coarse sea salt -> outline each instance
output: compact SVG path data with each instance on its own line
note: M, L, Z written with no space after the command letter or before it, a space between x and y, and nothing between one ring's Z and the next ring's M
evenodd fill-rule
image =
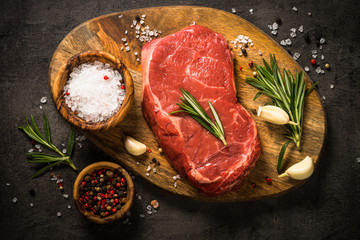
M78 68L74 68L67 83L64 88L65 102L72 111L77 112L77 116L91 122L98 122L105 121L116 113L120 108L125 97L125 89L121 89L123 84L122 77L118 71L111 68L109 64L105 64L98 61L93 62L95 63L87 63L81 64Z

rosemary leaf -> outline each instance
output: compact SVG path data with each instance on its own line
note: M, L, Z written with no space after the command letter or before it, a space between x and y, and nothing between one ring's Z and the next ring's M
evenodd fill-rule
M57 161L42 168L37 172L31 176L31 179L35 178L41 175L51 168L63 162L61 161Z
M51 144L51 140L50 129L48 121L45 115L43 115L44 121L44 129L45 135L47 139L47 141L50 145Z
M286 142L282 147L279 154L277 166L277 171L279 175L280 173L281 167L283 160L284 155L287 147L288 145L291 141L292 140L290 140Z

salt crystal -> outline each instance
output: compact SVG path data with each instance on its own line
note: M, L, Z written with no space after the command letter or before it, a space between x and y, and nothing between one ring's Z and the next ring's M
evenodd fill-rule
M274 22L272 26L273 30L277 30L278 28L278 23Z
M324 96L322 96L322 99L325 100L327 98Z
M128 43L127 42L123 45L128 46ZM129 49L130 51L130 48Z
M11 184L10 183L6 183L6 186L11 186Z
M140 23L141 25L144 24L144 20L141 20Z
M151 205L147 205L147 210L150 210L148 211L152 210L152 206Z
M307 73L310 69L309 68L309 67L306 66L304 69Z
M39 150L37 151L41 153L42 151L42 149L37 149Z
M321 55L320 59L321 58L322 61L324 59L324 55Z
M319 47L320 50L324 48L323 47L321 44Z
M135 176L131 176L132 179L135 179Z
M128 40L126 38L122 38L122 41L125 42Z
M140 219L141 218L145 218L145 214L139 214Z
M285 41L286 40L281 40L280 43L282 46L286 46L287 45Z
M268 25L268 28L271 30L273 30L273 26L272 25Z
M62 213L61 215L61 212L57 212L57 216L60 217L61 217Z
M63 148L65 149L62 149L62 153L66 154L67 153L67 149Z
M275 30L274 30L270 32L274 35L277 35L277 31Z
M323 70L322 69L320 73L323 74L326 72Z
M308 12L308 15L311 16L313 14L310 12Z
M128 30L126 30L125 33L126 36L128 34Z
M152 211L147 211L147 212L150 216L152 213Z
M29 153L34 152L34 149L32 148L28 150Z
M262 56L262 52L259 50L258 49L258 53L261 57Z
M36 144L33 146L37 149L40 149L41 145L40 144Z
M146 15L144 14L143 13L141 17L143 18L146 18Z
M13 203L15 203L19 200L15 197L12 199Z
M67 208L70 209L71 209L71 205L68 205Z
M78 143L78 147L81 148L82 148L82 144L80 143Z
M249 10L250 14L253 14L255 12L253 11L255 10L251 9Z
M325 43L325 39L323 38L320 39L320 44L321 44Z
M151 170L151 166L149 164L146 171L149 172Z
M156 173L157 172L155 167L153 170L153 173Z
M146 173L146 176L149 177L151 175L148 173Z
M40 105L39 108L41 110L44 108Z
M297 29L296 31L296 28L291 28L290 31L296 33Z
M293 42L289 39L286 39L285 42L287 45L291 45L292 43Z
M234 8L231 9L232 13L236 13L236 9Z
M317 54L317 50L312 50L311 54L312 53L313 54Z
M313 54L312 56L313 58L317 58L317 54Z
M293 56L293 57L296 61L300 56L300 53L296 52L295 52Z
M291 9L296 12L299 10L295 7L295 6Z
M331 84L330 87L330 89L334 89L334 84Z
M139 165L139 162L136 162L137 165Z
M302 33L304 30L303 25L300 25L298 31Z
M29 207L34 207L34 204L32 203L28 204L31 206Z
M126 213L127 216L131 216L131 212L130 211Z
M44 104L47 102L47 97L42 97L40 100L41 103Z
M63 197L66 199L68 199L69 195L67 194L63 194Z
M123 17L123 15L119 15L118 17L119 19Z
M359 163L360 165L360 157L357 157L356 159L357 163Z
M130 221L129 218L126 218L125 221L122 222L125 224L130 224L129 221Z
M133 74L134 79L136 76L136 74Z
M138 200L142 200L142 196L140 195L138 195Z
M295 38L296 37L296 33L295 32L291 32L290 35L291 37Z
M177 188L177 184L178 183L174 182L174 187Z
M125 50L126 52L130 51L130 47L128 46L126 46Z
M60 146L65 147L65 144L63 143L60 144L62 145Z
M316 68L316 73L321 73L321 68L319 67Z

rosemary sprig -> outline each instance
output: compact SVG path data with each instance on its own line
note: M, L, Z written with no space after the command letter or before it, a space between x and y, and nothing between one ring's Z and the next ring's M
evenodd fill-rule
M183 96L179 99L183 102L176 104L182 109L169 113L169 115L180 112L185 112L189 114L192 118L198 122L204 127L211 133L222 141L226 147L227 143L225 139L225 135L222 123L213 105L208 101L209 106L215 120L215 124L211 119L202 107L192 95L187 91L181 88Z
M37 152L26 153L27 156L31 157L31 159L27 161L31 163L48 164L47 165L34 174L30 177L33 178L40 176L52 167L61 164L67 164L71 167L76 171L77 169L73 163L71 157L72 152L74 147L74 130L75 129L71 128L70 134L68 142L68 146L67 155L63 154L51 141L50 127L47 119L44 114L44 127L45 139L40 132L36 123L34 119L33 115L31 115L31 126L27 119L27 126L25 127L20 126L19 129L23 131L28 136L32 139L46 148L53 151L60 156Z
M280 152L278 160L277 169L278 173L280 173L283 158L287 147L290 141L293 141L300 150L300 144L303 127L304 113L304 99L313 89L317 83L313 84L311 88L306 91L306 85L304 79L304 72L296 72L295 77L289 70L283 69L283 77L281 74L276 61L275 55L270 55L270 64L263 59L264 67L256 64L257 78L247 78L247 83L261 90L255 95L254 100L263 94L271 98L272 102L271 104L281 108L287 112L291 121L297 125L291 124L286 124L287 132L286 137L291 140L284 144Z

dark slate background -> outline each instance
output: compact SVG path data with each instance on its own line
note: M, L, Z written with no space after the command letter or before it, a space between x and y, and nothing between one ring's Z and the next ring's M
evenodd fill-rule
M90 0L86 1L1 1L0 43L1 50L0 96L1 100L0 137L0 204L0 239L101 239L105 237L113 239L360 239L360 200L360 164L356 161L360 156L360 112L359 45L360 9L358 1L339 1L329 0L307 1L261 1L255 0L239 1L171 1L167 0L107 1ZM55 49L68 32L86 20L105 14L131 9L165 5L198 5L211 7L231 12L232 7L236 8L238 15L252 23L270 35L278 42L289 37L290 28L303 24L305 32L309 32L312 41L308 45L301 34L291 39L294 43L288 48L292 53L300 52L302 57L298 61L302 67L310 66L309 76L315 81L319 81L319 94L326 97L323 101L327 116L328 132L319 166L311 178L298 189L279 197L259 201L232 203L211 203L197 202L171 195L147 183L139 177L135 178L136 193L142 195L142 200L136 200L129 217L130 224L125 224L121 221L107 226L96 225L89 222L76 210L71 198L65 199L47 174L34 180L28 179L36 169L26 161L25 153L31 146L30 142L16 127L25 124L25 119L33 113L41 124L41 117L44 112L50 121L54 143L58 146L67 142L70 126L56 110L48 88L48 66ZM75 148L74 160L79 169L99 160L110 160L94 147L90 141L84 140L82 148ZM318 51L325 56L325 60L318 59L322 66L326 63L331 64L331 71L318 75L310 64L311 50L318 49L314 43L316 34L326 39L323 50ZM69 168L56 168L55 172L63 175L65 192L71 195L73 182L77 175ZM146 206L154 198L161 204L158 212L141 219L138 214L146 212ZM283 23L277 36L271 35L267 25L273 23L277 17L281 17ZM36 189L36 197L30 196L28 192L29 187ZM42 105L39 101L42 96L48 97L49 101ZM248 12L251 7L255 10L253 16ZM18 198L17 204L11 202L14 197ZM292 10L293 5L298 8L298 13ZM56 214L59 210L63 215L59 218ZM334 84L335 88L330 90L330 84ZM34 208L29 207L30 202L34 203ZM70 203L72 209L66 209Z

